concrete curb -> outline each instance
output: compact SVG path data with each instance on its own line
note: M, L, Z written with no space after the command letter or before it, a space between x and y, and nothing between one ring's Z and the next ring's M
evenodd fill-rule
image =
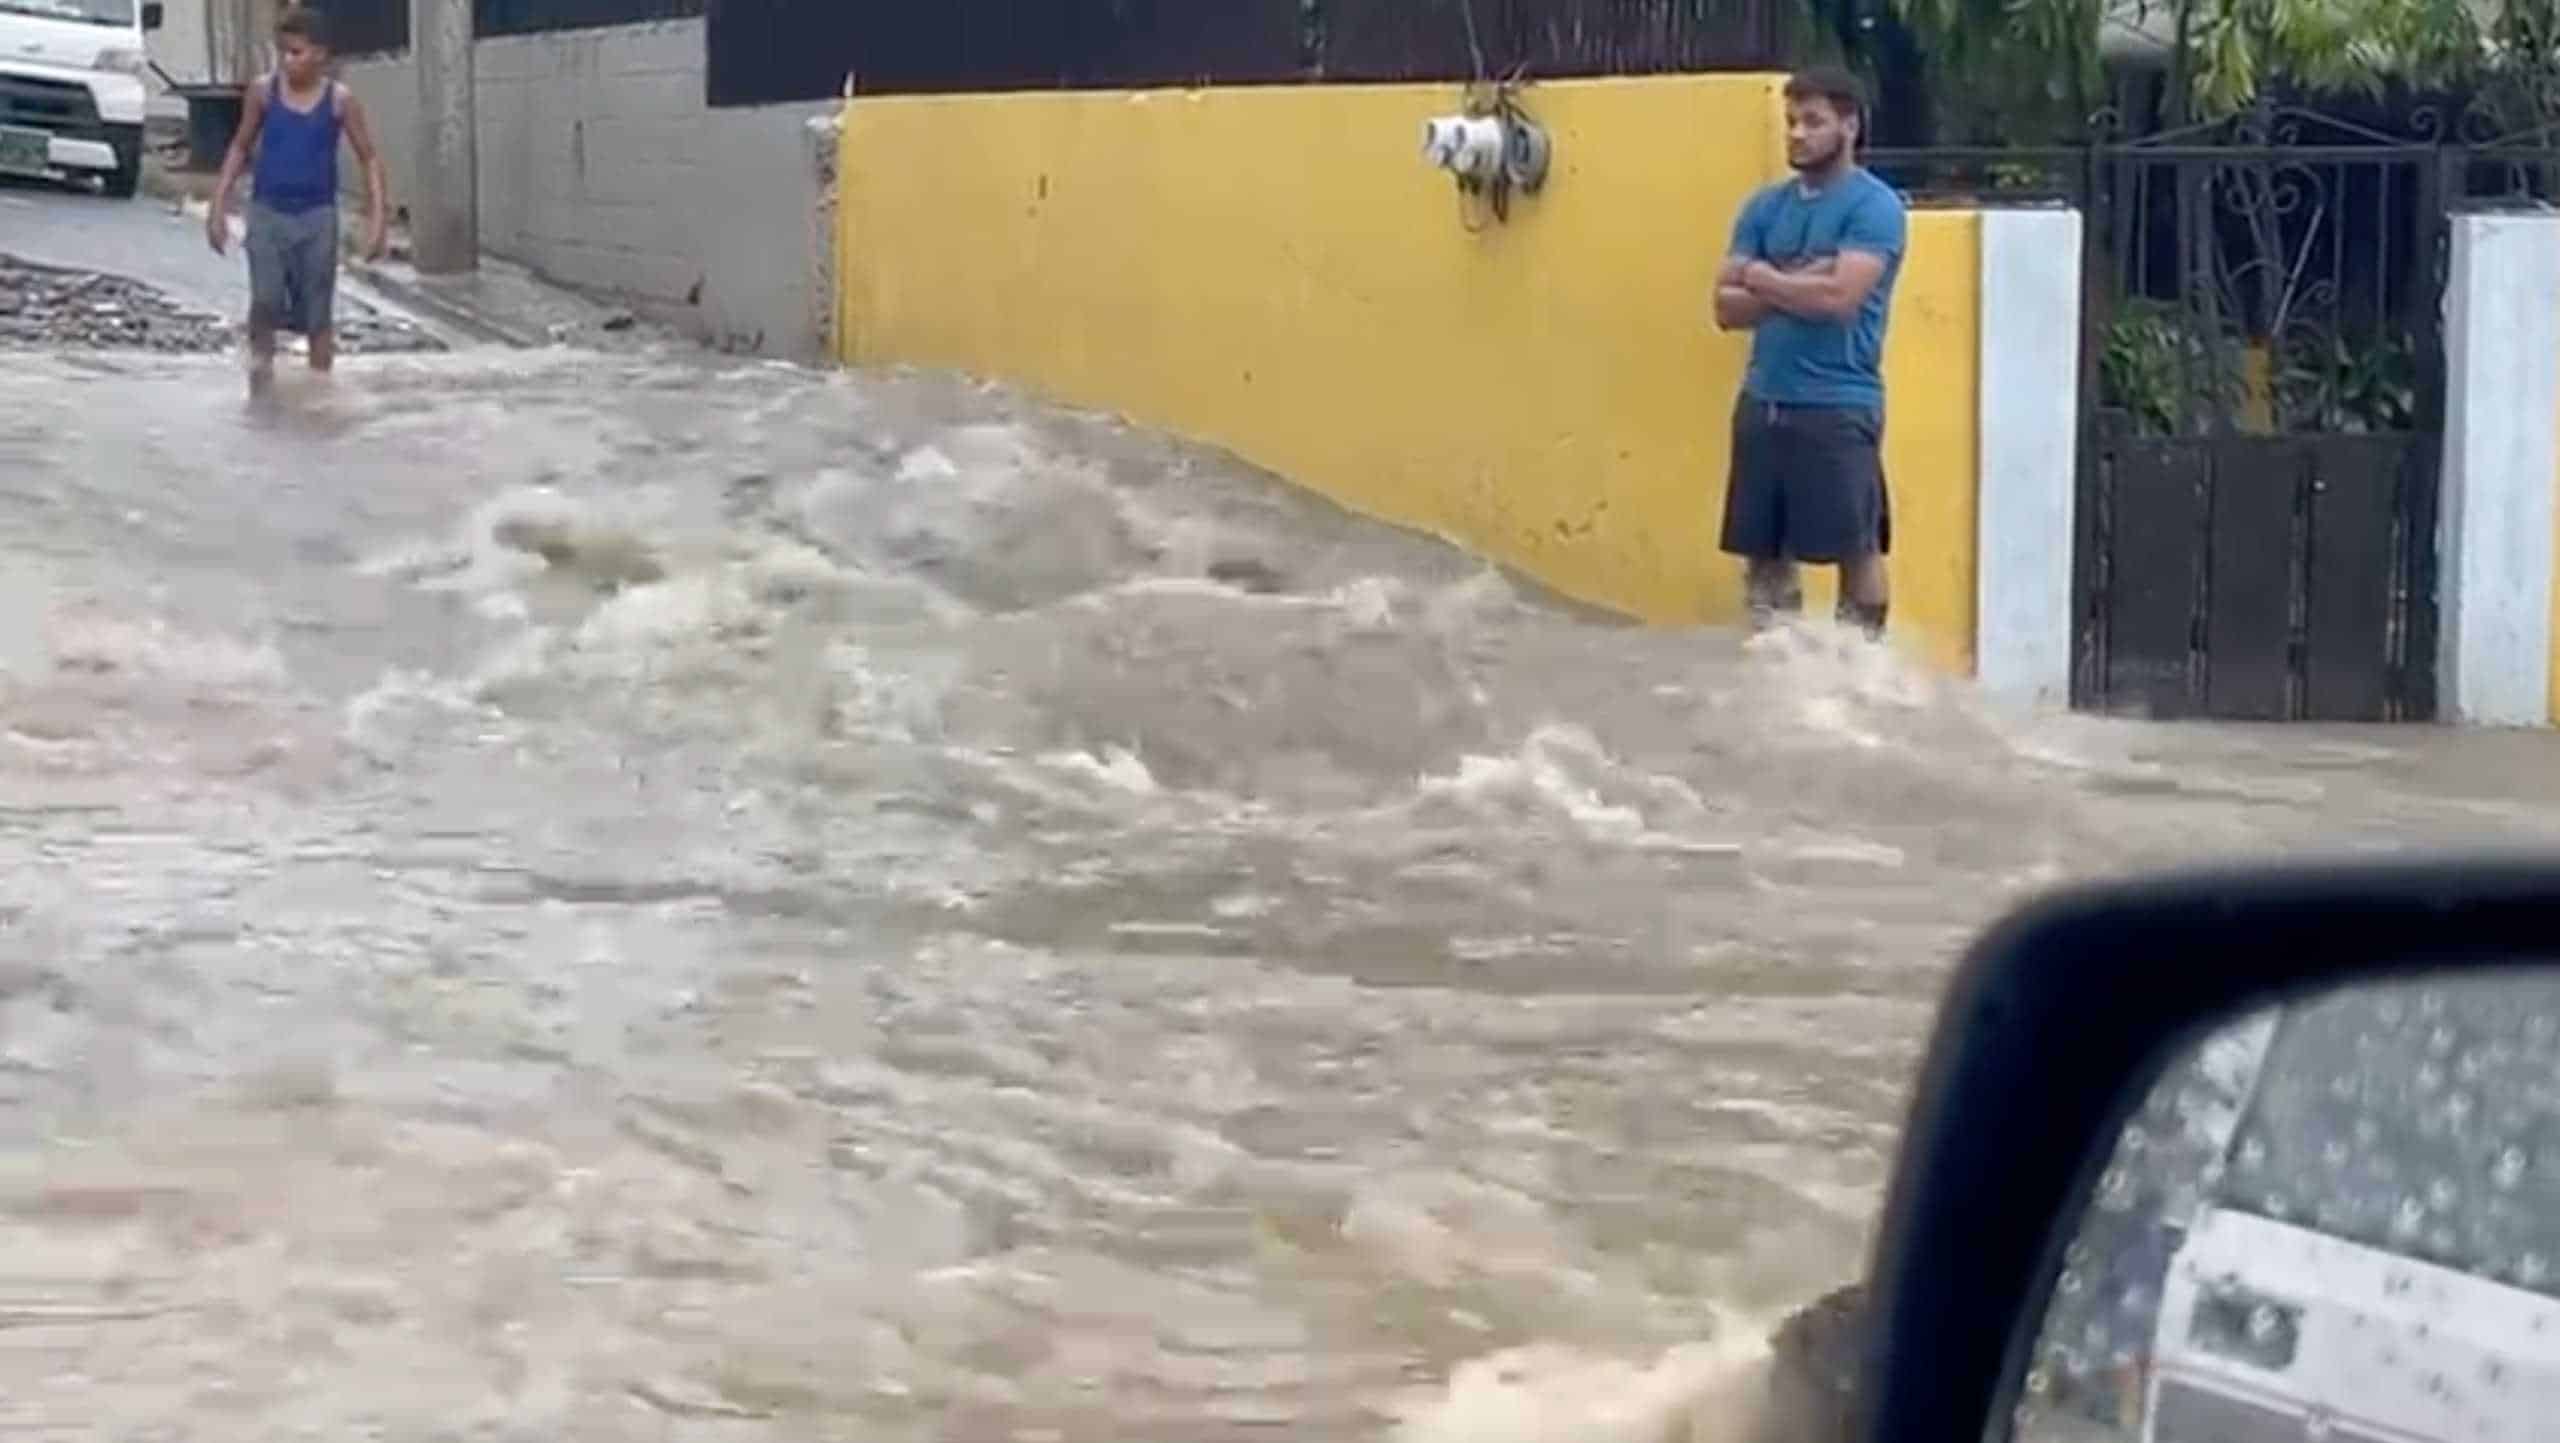
M518 349L538 349L551 344L551 337L504 324L470 307L436 293L429 282L414 282L389 275L378 267L350 261L342 269L342 275L390 303L386 308L408 311L431 329L446 329L477 344L505 346Z
M615 303L546 282L493 256L478 274L446 281L419 275L404 262L367 263L349 256L340 263L339 284L343 296L380 315L410 323L454 351L492 346L531 350L567 344L610 350L626 348L610 334L634 329L637 316L630 305ZM215 177L174 169L162 158L145 167L142 191L154 201L182 214L192 207L200 217Z

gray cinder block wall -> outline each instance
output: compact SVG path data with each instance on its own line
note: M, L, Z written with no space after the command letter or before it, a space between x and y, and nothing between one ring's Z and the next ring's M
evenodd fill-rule
M825 303L811 249L821 181L811 163L808 121L838 108L828 103L714 110L705 105L705 24L689 20L482 40L475 50L480 224L483 249L565 285L614 295L723 349L791 359L819 359ZM351 59L344 73L374 116L390 168L393 204L404 204L419 144L416 66L405 56Z

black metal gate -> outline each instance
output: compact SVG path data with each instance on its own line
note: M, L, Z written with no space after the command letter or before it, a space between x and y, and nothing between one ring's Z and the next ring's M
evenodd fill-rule
M2560 123L2501 136L2502 105L2477 96L2456 113L2421 105L2376 118L2397 136L2342 117L2269 106L2221 124L2085 146L1877 149L1868 165L1922 203L1969 205L2076 204L2085 215L2084 334L2073 610L2075 706L2169 718L2352 721L2425 720L2435 717L2438 640L2436 534L2445 371L2442 325L2450 215L2466 209L2549 206L2560 193Z
M2074 698L2081 707L2162 717L2364 721L2430 719L2435 713L2435 537L2442 396L2443 154L2313 115L2271 111L2227 127L2090 150L2087 173L2089 390L2079 483Z
M2118 432L2093 436L2083 484L2089 502L2079 560L2078 704L2165 718L2194 716L2262 720L2418 720L2433 716L2435 436L2423 433L2154 436Z

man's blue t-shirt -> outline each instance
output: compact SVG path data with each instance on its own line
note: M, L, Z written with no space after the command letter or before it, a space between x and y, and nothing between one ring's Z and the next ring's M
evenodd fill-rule
M1731 254L1793 271L1855 249L1883 256L1886 269L1854 318L1846 322L1809 320L1773 311L1755 328L1743 390L1752 399L1781 404L1862 408L1881 412L1884 402L1880 366L1890 303L1906 246L1907 222L1904 204L1892 188L1862 168L1852 170L1819 192L1809 192L1795 178L1764 188L1745 204L1735 224Z

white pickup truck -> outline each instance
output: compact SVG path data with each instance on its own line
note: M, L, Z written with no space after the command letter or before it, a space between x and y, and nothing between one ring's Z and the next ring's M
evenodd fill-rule
M162 23L161 0L0 0L0 174L43 179L98 178L110 196L130 197L140 182L147 92L145 34Z

